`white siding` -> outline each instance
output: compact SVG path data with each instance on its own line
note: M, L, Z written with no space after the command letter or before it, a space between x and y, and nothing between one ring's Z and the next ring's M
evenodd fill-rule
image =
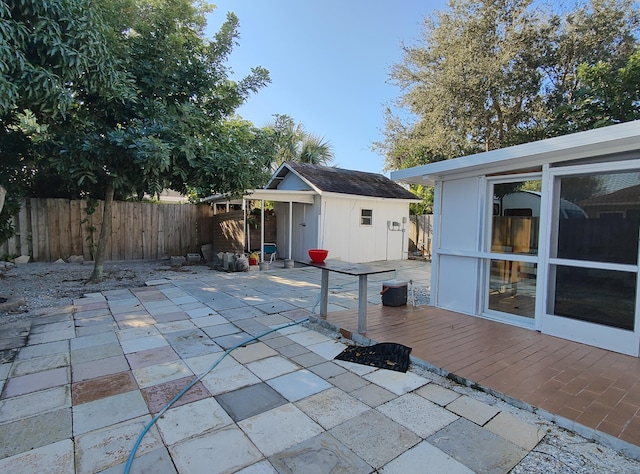
M441 211L439 248L472 251L477 250L478 242L479 198L479 182L478 178L463 179L443 182L442 187L442 207Z
M380 200L339 197L324 197L320 217L321 236L319 243L320 247L329 249L329 258L339 258L343 260L357 263L406 258L408 242L408 224L404 225L405 231L388 231L387 226L387 221L395 221L399 223L402 230L402 217L409 218L409 207L407 203L389 200ZM361 209L371 209L373 213L372 226L360 225Z
M442 308L467 314L476 314L476 306L478 286L477 269L477 260L473 258L445 255L439 256L439 279L437 299L437 306Z

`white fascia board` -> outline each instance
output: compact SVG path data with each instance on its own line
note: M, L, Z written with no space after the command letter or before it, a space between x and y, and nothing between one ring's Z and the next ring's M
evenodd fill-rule
M401 170L392 171L389 176L392 180L416 184L431 185L436 181L448 176L463 173L475 172L483 174L522 169L552 163L556 163L579 159L640 150L640 120L577 133L504 148Z
M312 191L275 190L263 189L257 189L253 190L247 190L245 195L241 198L234 199L230 199L229 195L225 194L218 194L201 199L201 202L214 203L224 202L237 203L241 203L243 199L248 200L264 200L280 202L290 202L307 203L312 204L314 201Z
M218 194L210 196L200 199L200 202L207 203L227 202L227 201L231 202L230 197L228 194Z
M308 186L316 193L319 194L320 190L312 183L307 179L301 175L295 170L293 169L286 163L281 164L267 184L265 185L264 189L272 188L271 187L272 183L273 184L277 182L275 181L284 179L284 176L279 176L284 168L288 169L288 173L292 173ZM280 185L276 184L275 189Z
M257 189L255 190L247 191L247 195L244 196L244 199L253 200L264 200L280 202L292 202L313 204L315 192L311 191L278 190L270 189Z
M367 200L386 201L393 201L405 203L419 203L423 201L419 198L413 199L409 199L391 198L371 196L366 196L354 194L339 193L331 192L320 192L319 194L323 197L339 198L350 199Z

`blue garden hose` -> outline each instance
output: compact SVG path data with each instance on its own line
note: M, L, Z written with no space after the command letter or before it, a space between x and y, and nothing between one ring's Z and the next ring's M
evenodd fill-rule
M143 438L148 431L164 413L190 389L212 370L230 353L234 350L269 334L276 331L289 327L301 324L309 320L309 317L272 329L250 339L237 344L224 352L207 370L191 382L156 414L153 418L145 427L138 437L132 449L125 467L124 474L129 474L135 455Z

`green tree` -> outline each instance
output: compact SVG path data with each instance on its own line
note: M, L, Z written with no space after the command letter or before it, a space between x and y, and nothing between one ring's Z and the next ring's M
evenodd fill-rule
M104 46L113 59L113 66L127 78L129 87L121 90L104 87L87 88L68 83L71 100L63 115L50 123L30 143L36 143L40 159L33 173L43 179L54 174L63 178L62 186L83 197L104 198L103 223L96 251L92 281L103 279L105 248L110 230L112 202L114 198L156 193L165 188L204 194L220 193L239 194L266 181L272 157L268 146L269 134L234 116L235 111L247 98L269 82L268 71L255 67L248 76L238 81L229 80L225 63L238 39L238 20L232 13L211 41L204 36L205 16L212 8L208 5L187 0L121 0L103 4Z
M402 123L388 116L386 133L392 144L400 144L401 148L421 151L424 160L429 161L499 148L504 143L508 132L531 121L531 111L539 106L535 96L540 86L540 75L535 52L541 48L536 26L540 20L527 10L531 0L487 0L479 2L464 0L452 0L447 11L436 12L435 18L425 18L422 40L417 46L405 46L403 62L394 66L390 77L404 91L396 105L410 113L415 120L411 125L398 128Z
M577 76L580 85L574 94L574 100L570 103L562 105L556 109L552 133L561 135L634 120L640 119L640 49L638 49L623 67L616 69L609 63L601 61L593 65L583 63L578 67Z
M92 280L102 280L105 249L111 221L111 203L115 195L158 193L165 188L186 192L194 188L205 194L221 193L238 194L265 181L270 156L259 156L251 150L259 149L263 136L240 121L232 120L237 107L269 81L268 71L255 67L251 74L238 82L230 80L225 62L238 37L238 19L231 13L211 42L204 35L205 15L211 8L188 0L138 0L114 6L111 17L117 37L114 49L133 79L136 92L134 101L106 96L85 96L70 120L61 126L55 141L57 148L50 162L59 173L67 174L91 193L102 192L105 200L103 224L95 256L95 264Z
M265 127L273 133L275 148L275 159L273 165L276 168L286 161L294 161L313 164L329 165L333 162L334 154L330 143L320 136L306 132L301 122L296 124L294 120L287 115L274 114L274 122Z
M373 145L374 149L384 155L386 169L399 169L532 141L573 131L577 125L591 127L603 123L600 117L611 115L611 108L616 109L616 120L623 121L635 117L637 102L633 90L636 60L631 56L637 49L637 8L632 0L594 0L576 5L573 9L557 13L533 7L531 0L451 0L448 9L425 21L422 38L416 45L403 47L403 61L392 68L390 77L401 89L401 96L385 112L384 140Z
M576 102L581 102L585 76L579 69L603 64L615 71L623 68L637 49L638 17L638 9L632 0L591 0L590 2L578 3L572 10L550 13L542 27L544 40L542 73L545 79L541 92L545 99L547 115L544 125L547 130L547 136L570 133L574 130L570 127L564 128L563 117L559 110L573 107Z

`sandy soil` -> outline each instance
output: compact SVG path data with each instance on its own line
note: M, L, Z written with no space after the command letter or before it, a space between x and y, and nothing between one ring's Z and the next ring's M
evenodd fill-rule
M170 265L168 260L160 261L143 261L109 262L105 263L105 280L100 283L87 283L93 271L93 264L47 263L38 262L16 265L7 270L0 271L0 298L23 298L26 304L11 310L0 310L0 323L34 317L44 308L70 305L73 299L88 293L99 292L113 289L130 288L143 286L147 281L179 275L205 273L210 273L216 271L206 264L197 264L174 267Z

